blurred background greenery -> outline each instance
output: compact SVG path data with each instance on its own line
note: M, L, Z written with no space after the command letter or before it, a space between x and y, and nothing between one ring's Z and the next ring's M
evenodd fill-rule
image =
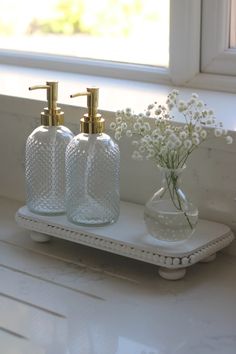
M163 0L101 0L94 1L90 0L55 0L51 2L51 8L48 12L46 7L44 12L36 12L30 17L26 18L24 31L27 35L34 34L55 34L70 35L82 33L97 36L106 35L127 37L139 32L144 24L154 25L159 20L161 8L158 12L158 3L163 3ZM7 22L4 12L0 11L0 33L6 35L10 35L15 31L16 25L16 21L20 21L20 18L8 18ZM22 13L34 8L25 2L25 10L23 6L21 8ZM40 5L44 6L42 0Z
M169 0L36 0L0 0L0 49L15 50L48 54L97 59L128 63L137 63L167 67L169 58Z

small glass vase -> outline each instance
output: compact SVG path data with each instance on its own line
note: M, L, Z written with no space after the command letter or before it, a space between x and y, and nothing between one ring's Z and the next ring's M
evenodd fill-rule
M145 205L144 214L144 218L149 234L162 243L164 242L175 243L182 242L191 237L195 231L198 218L198 208L189 200L181 189L181 175L186 166L176 169L171 169L159 167L162 175L162 186Z

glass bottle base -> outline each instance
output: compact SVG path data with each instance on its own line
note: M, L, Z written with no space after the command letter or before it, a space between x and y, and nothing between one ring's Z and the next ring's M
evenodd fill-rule
M49 216L53 216L65 214L65 209L57 209L41 207L34 207L29 204L27 204L28 209L33 213L41 215Z
M102 226L114 223L118 220L119 214L119 200L116 206L112 208L111 204L99 201L90 198L85 200L81 201L79 206L71 208L70 204L67 207L67 217L69 221L76 224L84 226Z
M115 223L118 220L116 219L101 219L95 218L85 219L80 217L82 216L78 215L70 216L67 215L68 220L73 223L83 226L93 226L95 227L104 226Z

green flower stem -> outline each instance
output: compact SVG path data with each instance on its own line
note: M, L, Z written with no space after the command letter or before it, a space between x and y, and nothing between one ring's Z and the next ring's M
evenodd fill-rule
M193 229L193 225L192 225L190 220L186 212L184 212L182 206L180 198L178 192L178 185L177 187L178 179L179 177L175 175L176 174L172 171L169 177L164 177L166 178L168 190L172 201L176 209L182 211L184 214L191 229ZM176 202L175 198L176 196L178 204Z

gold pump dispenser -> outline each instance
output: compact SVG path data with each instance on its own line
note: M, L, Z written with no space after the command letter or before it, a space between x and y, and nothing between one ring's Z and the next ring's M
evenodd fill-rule
M54 81L48 81L47 80L46 85L38 85L30 87L29 86L29 90L44 89L48 90L47 91L47 95L48 107L44 108L44 110L41 114L41 125L50 126L56 126L63 125L64 121L64 112L62 112L60 107L57 106L58 92L58 82Z
M83 118L80 119L80 131L81 133L92 134L98 134L104 132L105 128L105 122L104 118L102 118L101 114L97 113L98 103L99 92L99 88L95 87L88 87L86 92L80 92L69 96L72 98L80 96L87 96L87 101L88 113L84 114Z

